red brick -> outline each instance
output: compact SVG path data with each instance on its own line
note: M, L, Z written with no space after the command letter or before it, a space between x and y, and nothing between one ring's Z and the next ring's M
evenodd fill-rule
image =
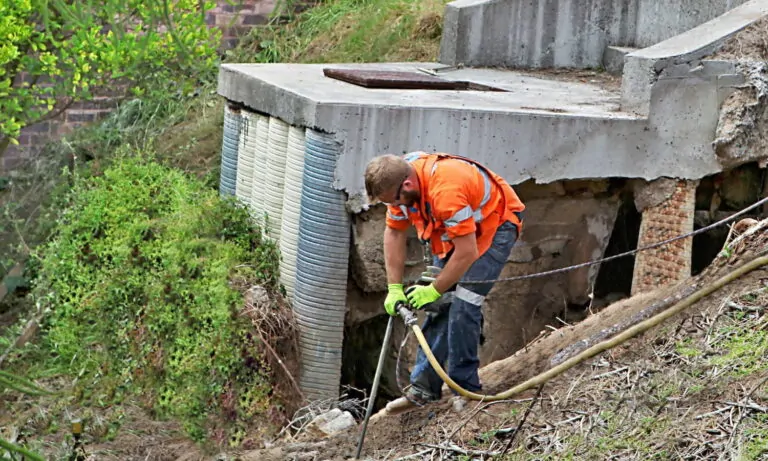
M21 154L18 149L14 149L14 155L10 155L10 150L6 151L6 152L2 159L3 167L3 171L11 171L22 166L22 164L31 156L28 154Z
M696 181L679 181L673 195L660 205L643 210L640 236L637 244L639 248L690 232L693 226L693 210L695 203L695 195ZM647 250L638 254L635 259L635 272L633 277L632 294L648 291L683 280L690 275L691 251L692 240L688 238L651 250Z

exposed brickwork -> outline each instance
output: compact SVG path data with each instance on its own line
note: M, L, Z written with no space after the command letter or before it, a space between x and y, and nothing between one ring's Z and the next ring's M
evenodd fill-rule
M692 231L695 206L695 194L698 181L682 181L678 181L671 196L659 204L643 209L638 246L645 246ZM645 292L680 281L691 275L692 238L686 238L658 248L641 252L636 255L631 294Z
M58 138L85 124L101 119L110 113L116 105L115 96L119 96L119 91L116 90L90 101L80 102L73 105L57 118L26 127L22 130L18 146L10 146L2 159L1 171L9 171L19 166L23 160L32 156L47 142ZM270 14L275 6L275 0L217 0L217 6L206 13L206 20L209 26L220 28L222 32L221 50L233 48L242 36L246 34L253 27L267 22ZM17 78L17 83L30 81L29 75L22 75ZM38 84L42 81L38 79Z
M222 49L228 49L234 47L242 37L248 33L253 26L264 24L268 21L269 17L275 6L275 0L218 0L218 6L206 13L206 20L209 26L214 26L222 29Z

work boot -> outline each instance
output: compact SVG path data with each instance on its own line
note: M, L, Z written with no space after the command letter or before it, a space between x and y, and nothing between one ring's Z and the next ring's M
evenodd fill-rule
M432 402L439 400L439 397L435 396L430 393L412 385L406 391L406 395L390 402L386 406L387 411L390 413L397 413L426 405Z
M419 406L423 406L431 402L439 400L439 397L414 385L411 385L406 392L406 397L413 403Z

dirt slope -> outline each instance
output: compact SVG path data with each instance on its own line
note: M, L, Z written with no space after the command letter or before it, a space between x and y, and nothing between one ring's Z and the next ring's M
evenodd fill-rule
M447 455L500 454L509 442L504 459L635 459L670 458L709 459L725 453L739 453L749 460L768 455L768 395L765 383L768 361L763 356L768 353L766 273L762 267L731 283L660 326L616 348L592 358L547 383L537 398L535 389L517 396L513 400L490 404L471 403L460 415L450 410L447 403L448 391L441 403L400 416L376 415L369 424L363 459L389 459L418 454L410 459L452 459ZM704 273L672 287L622 300L576 325L548 332L511 357L492 363L480 371L487 393L497 393L516 384L662 310L768 250L767 222L761 222L716 259ZM239 459L306 459L325 460L350 459L354 456L359 427L335 438L319 440L301 434L270 449L241 453ZM519 422L530 406L530 413L523 423ZM521 432L514 436L518 424Z

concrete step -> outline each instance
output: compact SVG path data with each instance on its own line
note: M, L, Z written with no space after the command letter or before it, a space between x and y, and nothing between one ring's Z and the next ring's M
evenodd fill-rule
M624 62L624 57L629 53L638 50L638 48L614 46L607 46L604 51L603 56L603 65L607 72L616 75L621 75L623 70Z

